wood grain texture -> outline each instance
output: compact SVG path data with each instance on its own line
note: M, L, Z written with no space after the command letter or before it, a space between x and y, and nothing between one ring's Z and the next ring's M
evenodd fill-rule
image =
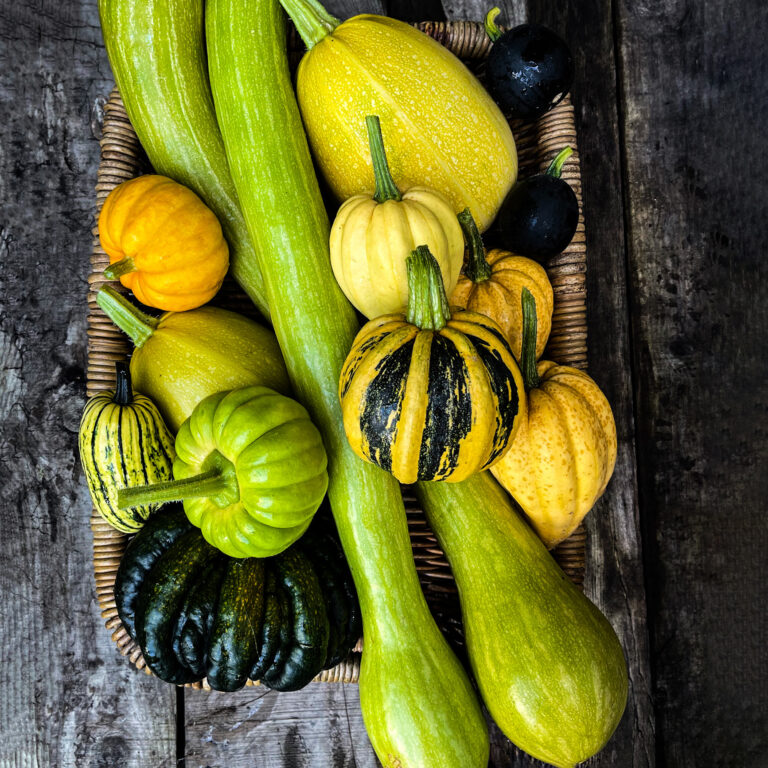
M765 556L768 540L768 416L768 358L764 336L768 312L768 270L764 253L768 239L765 136L768 103L761 89L768 72L764 38L768 23L768 6L759 0L723 1L666 0L663 4L622 0L616 4L624 127L629 264L631 273L633 346L637 391L639 478L647 547L646 559L660 764L682 768L706 765L760 768L768 764L768 676Z
M6 652L1 674L3 693L0 703L0 766L19 768L93 766L172 766L175 760L175 699L173 690L131 670L117 653L101 623L95 602L91 560L90 501L82 479L77 453L77 429L84 400L85 332L85 283L98 144L90 124L98 125L98 109L110 79L102 49L94 2L68 3L46 2L33 4L4 3L0 12L0 225L0 361L3 367L0 382L0 523L3 533L0 562L0 643Z

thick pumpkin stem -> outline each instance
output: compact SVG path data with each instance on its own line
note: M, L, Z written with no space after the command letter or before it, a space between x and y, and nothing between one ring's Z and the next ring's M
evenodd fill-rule
M366 124L374 172L375 184L375 191L374 198L377 203L382 203L388 200L400 201L402 197L392 177L388 164L381 129L379 116L366 116Z
M501 37L502 33L498 26L496 25L495 20L501 12L500 8L494 6L487 14L484 23L486 33L491 40L494 43Z
M309 50L334 30L342 22L327 12L323 6L316 0L280 0L281 5L293 22L298 32Z
M421 245L406 259L409 294L407 316L407 321L422 330L432 330L437 331L443 328L451 316L440 267L426 245Z
M105 277L111 280L115 280L126 274L136 271L136 267L132 257L127 256L122 259L110 265L103 273Z
M122 509L194 498L205 497L214 497L230 490L231 480L217 467L189 478L148 485L132 487L118 490L118 507Z
M143 312L136 307L123 296L110 286L105 286L97 293L97 302L99 306L115 324L132 339L135 347L139 348L152 336L158 326L159 320Z
M521 368L526 392L539 386L540 380L537 371L536 355L537 325L536 301L530 291L523 287L521 298L523 322Z
M116 385L113 400L115 404L122 406L130 405L133 401L133 395L130 372L128 364L124 361L118 361L115 363L116 373Z
M464 236L469 248L468 262L464 271L467 277L474 283L484 282L492 276L492 267L487 263L485 250L479 230L469 208L465 208L457 217L461 226Z
M550 164L546 172L546 175L556 178L560 178L563 166L565 162L572 154L574 150L569 146L567 146L559 152Z

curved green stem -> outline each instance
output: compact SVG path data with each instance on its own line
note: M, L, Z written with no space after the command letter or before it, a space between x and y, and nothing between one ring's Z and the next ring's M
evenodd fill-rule
M501 12L500 8L494 6L487 14L484 23L486 33L491 40L494 43L501 37L502 33L498 26L496 25L495 20Z
M556 178L560 178L563 166L565 162L572 154L574 150L569 146L567 146L559 152L550 164L546 172L546 175Z
M107 278L111 280L119 279L121 276L136 271L136 267L131 257L127 256L122 259L112 264L106 268L103 274Z
M407 314L407 322L417 326L421 330L439 330L443 328L451 316L439 265L427 246L422 244L406 259L409 294Z
M342 22L327 12L323 6L316 0L280 0L281 5L293 22L298 32L308 49L310 49L332 32Z
M154 318L138 309L122 295L110 286L104 286L99 291L96 299L99 306L118 327L131 338L136 348L140 347L154 334L160 320Z
M130 405L133 401L133 395L130 372L128 364L124 361L118 361L115 363L116 373L116 385L113 398L113 402L118 405L123 406Z
M536 301L529 289L524 287L522 291L521 299L523 320L522 349L520 365L526 392L539 386L540 380L537 371L536 357L537 323Z
M374 170L375 186L374 200L379 204L389 200L401 201L402 197L391 175L386 156L381 129L379 116L366 116L366 125L368 133L370 151Z
M182 500L190 498L209 497L214 497L229 490L231 482L224 472L216 467L198 475L189 478L148 485L122 489L118 490L118 507L122 509L151 504Z
M469 248L468 262L464 271L467 277L475 283L480 283L489 279L492 274L492 266L487 262L485 250L479 230L469 208L465 208L457 217L461 226L464 236Z

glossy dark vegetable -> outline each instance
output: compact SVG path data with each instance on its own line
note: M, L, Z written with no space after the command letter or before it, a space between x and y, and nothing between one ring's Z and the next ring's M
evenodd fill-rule
M572 153L572 148L566 147L554 159L545 173L536 175L520 181L509 194L503 204L497 220L497 227L505 248L519 255L541 260L557 255L565 249L571 241L576 230L579 214L578 201L572 188L560 176L563 164Z
M563 99L571 87L574 75L574 64L569 48L563 40L549 28L536 24L524 24L502 33L494 23L500 9L494 8L488 15L485 23L487 32L494 44L488 56L486 68L488 90L508 117L530 120L534 120L548 111Z

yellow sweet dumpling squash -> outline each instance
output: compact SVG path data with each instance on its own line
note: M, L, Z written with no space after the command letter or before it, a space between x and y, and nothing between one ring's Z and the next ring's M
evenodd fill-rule
M535 261L503 250L495 249L486 254L479 231L469 209L465 209L458 216L468 247L468 262L451 296L450 304L488 316L498 323L518 361L521 357L523 324L521 298L522 291L525 287L532 293L536 304L537 327L535 355L537 360L543 354L551 330L554 298L553 291L545 269Z
M542 540L550 548L567 538L576 528L604 491L613 472L617 451L617 440L615 424L609 403L595 382L583 371L549 361L535 362L536 312L535 301L529 290L522 289L522 304L524 322L522 368L527 394L527 411L514 441L504 456L492 468L492 473L523 509Z
M419 245L427 245L440 266L447 293L454 289L463 261L464 244L462 232L450 202L438 191L422 186L411 187L401 194L393 180L388 165L378 116L367 116L366 121L376 184L375 195L360 194L350 198L341 206L331 229L330 242L331 264L338 283L351 303L369 319L404 310L408 300L406 258Z
M229 250L217 217L193 191L169 178L158 175L144 175L121 184L110 193L102 208L98 223L100 243L110 258L110 265L105 272L106 278L119 280L145 305L168 311L184 311L202 306L217 293L226 275L229 263Z

